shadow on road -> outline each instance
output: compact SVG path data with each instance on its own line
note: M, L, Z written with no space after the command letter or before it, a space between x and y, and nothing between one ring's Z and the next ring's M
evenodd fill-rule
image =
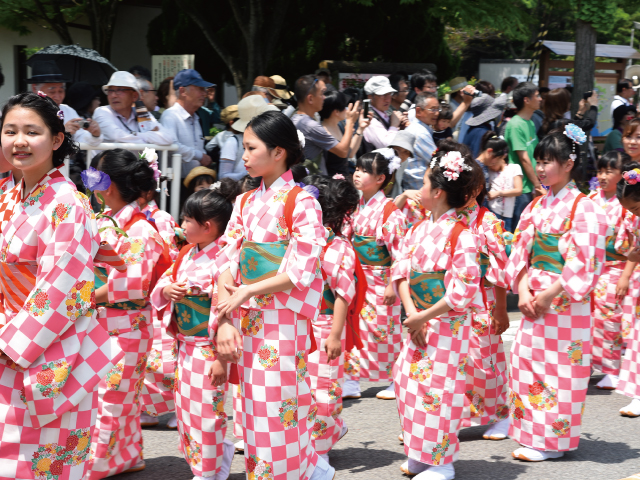
M456 478L464 479L483 480L513 480L518 478L527 471L529 465L521 463L516 463L507 458L503 458L499 456L491 456L492 461L486 460L460 460L455 463Z
M371 442L361 442L363 448L353 447L339 450L339 455L333 456L329 454L331 465L338 471L346 471L342 473L356 474L370 470L389 466L395 462L406 459L406 455L396 452L374 448L368 448L368 446L377 442L373 441ZM397 472L400 476L400 471Z

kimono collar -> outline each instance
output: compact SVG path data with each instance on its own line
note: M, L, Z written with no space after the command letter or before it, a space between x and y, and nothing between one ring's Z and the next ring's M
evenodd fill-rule
M619 201L616 194L614 194L611 198L607 199L605 195L605 193L599 186L597 190L597 195L601 198L604 203L611 203L616 204L614 203L619 203Z
M564 198L569 192L574 191L578 189L574 180L570 180L570 182L566 185L559 191L557 195L554 195L551 189L547 192L546 197L549 202L552 202L557 199L560 200Z
M435 223L439 224L442 223L449 224L456 223L458 220L458 212L453 208L451 208L451 209L444 213ZM430 220L433 224L434 223L433 216L431 213Z
M205 248L201 250L197 244L196 244L194 248L195 252L195 255L201 253L209 257L216 254L217 250L219 250L218 239L212 242L205 247Z
M360 197L360 205L363 206L370 206L376 203L377 202L382 202L386 197L383 191L384 190L379 190L376 194L371 197L368 202L365 203L364 199L364 195Z
M257 197L259 198L266 195L270 192L277 192L285 187L294 188L295 184L291 170L287 170L284 174L274 181L272 185L267 189L264 183L264 180L262 180L260 188L256 193L258 193Z
M474 223L478 216L480 208L477 202L475 200L472 204L464 208L457 212L457 219L463 223L468 226Z
M20 200L27 205L32 205L40 199L44 193L44 186L52 180L66 180L60 170L62 165L52 169L43 176L30 191L28 196L23 201L22 198L25 188L24 177L20 183Z
M134 201L124 207L114 215L115 220L121 228L126 225L135 213L141 212L138 202Z

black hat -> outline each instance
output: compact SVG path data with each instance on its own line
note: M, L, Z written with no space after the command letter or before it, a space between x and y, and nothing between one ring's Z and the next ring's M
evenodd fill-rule
M35 84L44 83L65 83L71 80L64 78L60 70L54 61L48 60L50 61L38 61L33 63L32 68L32 78L27 79L25 83L31 83Z

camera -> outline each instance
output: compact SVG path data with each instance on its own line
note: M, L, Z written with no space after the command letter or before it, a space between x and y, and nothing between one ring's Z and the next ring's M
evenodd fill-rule
M370 99L367 99L363 100L364 114L365 119L368 116L370 103Z
M588 100L593 94L593 91L588 91L583 93L583 98L584 100Z
M90 124L89 120L83 119L85 120L78 120L77 122L80 127L84 129L88 129L90 125Z
M469 96L476 98L480 97L484 94L481 91L477 90L476 90L472 93L468 93L468 92L463 90L462 93Z

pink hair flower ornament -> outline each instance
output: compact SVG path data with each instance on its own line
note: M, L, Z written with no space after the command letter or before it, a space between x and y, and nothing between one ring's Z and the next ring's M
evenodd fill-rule
M461 172L463 171L471 171L472 167L464 163L464 159L460 152L456 151L452 151L447 153L439 158L435 158L431 161L430 168L433 169L438 166L443 169L443 174L448 181L454 181L458 179Z
M623 173L623 177L625 181L628 185L633 185L637 184L640 180L640 171L639 167L634 169Z

